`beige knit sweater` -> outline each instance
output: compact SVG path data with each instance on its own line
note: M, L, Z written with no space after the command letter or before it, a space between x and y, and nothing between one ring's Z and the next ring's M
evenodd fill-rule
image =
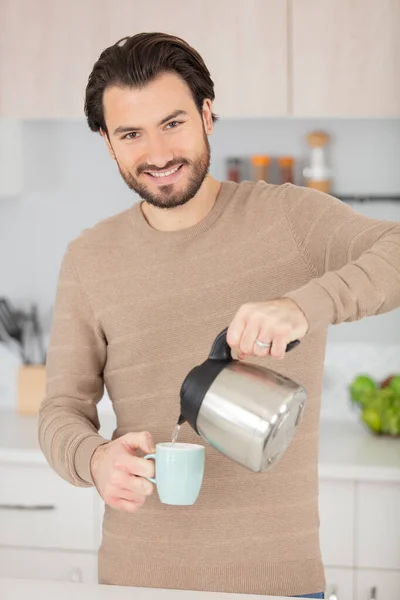
M197 502L192 508L162 505L155 492L134 516L106 507L99 559L100 583L256 594L293 595L324 591L325 584L319 544L317 452L321 389L327 326L385 312L400 305L400 225L368 219L328 195L295 186L224 182L214 207L199 224L183 230L163 233L148 226L139 204L86 230L69 245L61 267L47 365L47 394L40 411L40 444L50 464L63 478L77 486L93 486L89 468L90 456L103 439L98 434L99 422L96 406L106 385L118 421L114 438L131 431L149 430L156 442L169 440L179 414L179 388L189 369L206 359L215 336L230 323L241 304L289 296L297 302L309 319L310 329L300 345L280 362L271 358L250 360L281 372L305 386L309 396L305 413L290 448L271 472L254 474L207 446L205 479ZM202 442L187 424L182 428L181 441Z

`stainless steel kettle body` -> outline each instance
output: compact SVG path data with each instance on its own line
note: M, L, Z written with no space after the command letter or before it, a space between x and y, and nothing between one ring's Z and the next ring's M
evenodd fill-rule
M205 362L191 370L181 387L181 413L178 423L188 422L199 435L213 447L231 459L255 472L265 471L273 467L289 446L301 417L306 400L306 392L304 388L290 379L269 369L241 362L232 358L231 351L226 339L227 328L216 337L208 359ZM290 350L300 343L296 340L288 345L286 351Z

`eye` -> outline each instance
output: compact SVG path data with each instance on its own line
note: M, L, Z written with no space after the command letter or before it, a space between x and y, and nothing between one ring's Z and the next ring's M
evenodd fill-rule
M173 121L169 123L168 123L166 127L167 128L177 128L175 127L179 125L183 123L180 121Z
M121 139L125 139L132 140L137 138L138 134L137 132L130 132L121 138ZM130 137L131 136L133 137Z

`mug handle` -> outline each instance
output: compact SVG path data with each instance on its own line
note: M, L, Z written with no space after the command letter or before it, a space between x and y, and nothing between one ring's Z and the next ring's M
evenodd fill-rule
M156 459L156 454L147 454L147 455L143 457L143 458L147 460L152 459L155 461ZM155 484L156 484L156 479L154 478L149 477L145 477L146 479Z

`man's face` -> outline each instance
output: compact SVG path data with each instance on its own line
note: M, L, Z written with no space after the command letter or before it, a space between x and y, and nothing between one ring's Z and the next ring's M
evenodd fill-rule
M198 110L187 85L180 77L173 73L165 73L141 89L111 87L106 89L103 100L105 120L107 126L109 138L103 133L112 156L117 162L121 175L129 188L138 193L145 201L159 208L172 208L186 203L197 193L208 172L210 161L210 149L207 136L212 132L211 103L206 100L201 115Z

